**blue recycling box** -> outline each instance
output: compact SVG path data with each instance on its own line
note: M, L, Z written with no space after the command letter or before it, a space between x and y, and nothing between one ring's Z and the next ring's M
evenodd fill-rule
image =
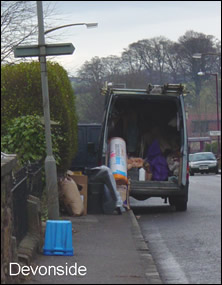
M74 255L74 251L72 243L72 223L69 221L52 220L48 220L46 224L45 239L44 247L43 250L43 254L46 255L55 255L68 256L72 256Z

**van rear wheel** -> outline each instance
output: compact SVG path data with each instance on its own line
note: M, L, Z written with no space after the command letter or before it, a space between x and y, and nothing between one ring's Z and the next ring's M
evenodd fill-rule
M179 202L175 204L176 211L186 211L187 209L187 202Z
M169 202L171 206L175 206L177 212L178 211L186 211L187 209L187 199L183 198L174 198L170 197L169 200Z

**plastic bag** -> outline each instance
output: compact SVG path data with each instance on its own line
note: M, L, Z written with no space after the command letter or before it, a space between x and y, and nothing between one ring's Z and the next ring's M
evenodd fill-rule
M112 199L111 193L107 186L105 185L104 184L104 189L102 201L102 207L104 214L111 214L115 211L116 207L116 201Z
M104 186L104 196L103 205L104 213L111 212L115 210L117 208L119 208L124 211L123 206L122 208L123 203L121 198L119 192L117 191L116 182L112 173L111 169L106 166L99 166L101 167L97 167L90 169L90 174L89 179L91 182L95 182L102 183L107 187L105 188ZM113 205L113 209L112 211L110 207L111 205ZM106 205L110 205L108 206L106 208ZM109 200L110 204L108 202Z

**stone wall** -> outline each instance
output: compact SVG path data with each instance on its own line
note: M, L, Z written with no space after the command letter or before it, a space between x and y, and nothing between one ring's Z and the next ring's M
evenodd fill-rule
M13 284L17 283L17 280L9 275L9 262L17 262L17 253L16 240L13 236L13 216L12 195L11 190L13 186L12 177L12 170L14 166L15 168L16 162L16 155L12 155L1 159L1 284L11 283Z

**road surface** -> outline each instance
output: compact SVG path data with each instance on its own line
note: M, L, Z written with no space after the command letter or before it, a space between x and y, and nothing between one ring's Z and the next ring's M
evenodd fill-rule
M144 237L148 244L164 284L221 284L221 175L196 175L190 178L190 182L188 208L187 212L176 212L175 209L167 204L163 204L162 198L152 198L142 202L131 199L131 206L134 205L133 210L138 219Z

